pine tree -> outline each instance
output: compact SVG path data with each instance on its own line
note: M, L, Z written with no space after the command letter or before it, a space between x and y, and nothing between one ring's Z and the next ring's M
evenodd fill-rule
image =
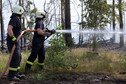
M112 15L113 17L113 31L115 31L115 0L113 0L113 4L112 8L113 12L112 10L113 13ZM113 42L115 42L115 34L113 34Z
M123 19L122 14L122 0L119 0L119 13L120 21L119 19L120 23L120 30L123 31L123 22L122 17ZM120 47L123 47L124 45L124 38L123 34L120 34Z
M71 29L71 20L70 7L70 0L65 0L65 29ZM72 39L71 34L65 34L65 37L66 45L70 47L72 43Z
M1 48L3 51L4 47L4 34L3 36L4 30L3 22L3 18L2 14L3 16L2 11L2 0L0 0L0 16L1 28Z

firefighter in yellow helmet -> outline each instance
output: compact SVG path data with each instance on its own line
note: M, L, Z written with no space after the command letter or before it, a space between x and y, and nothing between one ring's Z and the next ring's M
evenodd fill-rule
M45 49L44 49L44 41L46 36L50 36L51 34L55 33L55 30L48 30L46 31L46 29L44 28L44 24L43 23L44 22L44 18L47 18L45 17L45 12L42 11L38 11L36 12L36 24L35 24L35 29L37 30L37 32L34 32L34 36L32 41L32 50L31 50L31 53L27 61L25 69L26 69L25 71L26 71L26 74L27 72L32 71L30 69L38 55L38 65L39 65L39 69L43 69L43 66L44 66L44 59L45 59ZM49 32L46 32L49 31Z
M24 76L23 75L19 75L20 65L21 58L21 54L20 49L19 42L17 42L16 38L17 40L17 38L20 34L22 30L21 23L21 15L23 14L24 10L21 6L14 6L12 10L12 14L10 18L11 18L8 25L7 32L8 32L7 35L7 46L10 53L14 44L15 45L16 45L15 51L14 51L11 62L10 63L8 75L8 79L11 80L17 80L17 81L21 79L19 78Z

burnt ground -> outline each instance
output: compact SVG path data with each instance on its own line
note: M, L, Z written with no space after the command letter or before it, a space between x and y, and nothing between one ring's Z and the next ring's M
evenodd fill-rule
M126 79L117 79L113 78L109 75L108 75L101 73L91 73L85 72L81 73L71 72L67 72L63 73L56 73L57 75L51 79L48 79L48 78L42 81L32 81L26 78L27 79L23 79L20 81L8 81L6 77L4 77L0 80L0 84L126 84Z

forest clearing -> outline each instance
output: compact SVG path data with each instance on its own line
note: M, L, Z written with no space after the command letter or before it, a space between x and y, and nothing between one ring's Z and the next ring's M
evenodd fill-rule
M0 29L1 27L0 34L0 84L126 84L126 23L126 0L41 0L0 0Z
M1 84L23 84L21 83L28 84L65 84L91 84L124 84L126 83L125 79L126 75L125 69L126 71L126 58L126 54L122 49L112 50L106 51L105 49L101 49L98 54L90 53L87 48L79 48L75 49L67 50L64 54L64 56L57 57L57 56L53 58L55 60L51 60L52 58L48 56L46 56L45 63L45 68L42 70L37 70L37 62L36 60L32 68L33 72L26 75L26 78L18 82L12 81L7 81L7 77L5 76L0 80ZM21 63L21 73L24 73L24 66L28 57L29 53L29 51L25 52L22 52L22 59L23 61ZM0 67L0 72L2 72L2 71L5 66L7 62L8 58L7 59L8 54L2 54L1 56L0 54L0 58L4 58L2 59L0 59L0 64L2 64L1 69Z

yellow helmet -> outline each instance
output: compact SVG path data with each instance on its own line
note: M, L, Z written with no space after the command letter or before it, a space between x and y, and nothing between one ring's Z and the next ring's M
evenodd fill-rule
M24 10L22 7L17 5L18 6L14 6L12 10L12 13L15 13L21 15L23 14Z
M36 14L36 18L45 18L45 12L43 11L37 11Z

